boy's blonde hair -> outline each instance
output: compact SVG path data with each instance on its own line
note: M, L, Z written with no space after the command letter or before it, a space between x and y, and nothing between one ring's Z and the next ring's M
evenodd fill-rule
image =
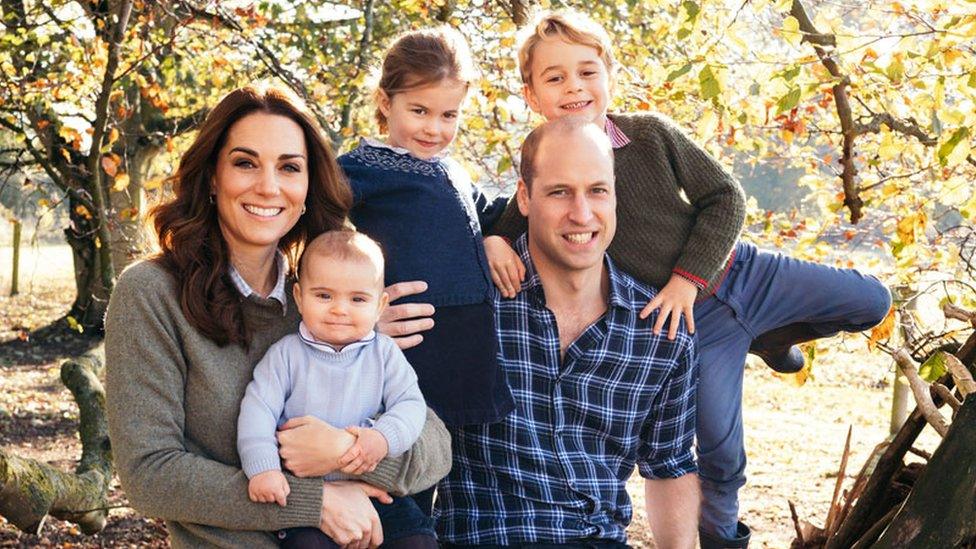
M300 281L306 264L314 255L314 259L334 259L344 261L353 261L371 264L375 268L381 289L384 278L384 258L381 248L373 239L362 233L349 229L340 229L322 233L311 241L305 248L299 260L297 274Z
M377 82L375 96L378 104L381 90L390 100L396 94L437 83L445 79L455 80L467 86L479 79L480 74L473 60L468 44L461 33L447 25L438 27L409 31L398 36L386 51L379 74L375 76ZM382 132L387 132L387 120L378 106L375 111L375 117Z
M559 39L571 44L577 44L595 48L605 65L611 78L615 73L617 66L610 37L602 26L588 16L573 10L563 10L557 11L545 10L536 14L531 22L520 31L517 39L518 49L518 64L523 83L531 86L531 71L533 50L538 43L545 40Z

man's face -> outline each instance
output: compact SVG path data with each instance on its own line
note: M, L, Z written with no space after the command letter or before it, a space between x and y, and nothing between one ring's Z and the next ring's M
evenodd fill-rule
M615 208L616 204L612 157L595 135L599 130L592 128L561 135L551 134L542 139L535 160L535 176L530 192L524 182L520 181L517 196L520 211L528 218L528 242L533 261L538 268L560 271L566 274L602 267L603 256L615 233L616 221Z

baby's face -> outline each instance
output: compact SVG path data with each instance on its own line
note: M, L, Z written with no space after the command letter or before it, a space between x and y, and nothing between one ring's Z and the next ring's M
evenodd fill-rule
M306 326L315 338L336 347L342 347L365 337L374 327L388 300L388 296L382 290L382 282L375 266L367 260L344 260L332 257L324 258L312 257L304 267L300 282L294 286L295 299Z

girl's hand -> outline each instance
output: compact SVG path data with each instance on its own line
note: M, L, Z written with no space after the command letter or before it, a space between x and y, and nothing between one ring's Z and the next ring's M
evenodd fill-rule
M369 498L374 497L383 503L389 503L393 501L386 492L365 483L352 481L324 482L323 488L322 509L319 528L341 547L376 548L383 543L383 532L378 516Z
M342 429L338 429L313 416L303 416L288 420L278 431L277 438L283 466L299 477L323 476L340 468L339 459L355 442L355 437Z
M678 274L672 274L670 280L660 291L644 308L640 314L640 318L645 319L655 310L661 308L653 329L655 335L660 334L662 328L669 315L671 319L668 335L668 340L675 340L681 316L684 314L688 332L694 334L695 328L693 311L698 292L698 286Z
M355 426L346 427L347 432L356 437L356 443L339 459L339 463L342 467L341 471L346 474L359 475L374 471L377 465L389 452L388 442L382 433L372 428L363 428Z
M392 337L400 349L405 349L416 346L423 341L423 337L418 332L429 330L435 325L431 317L435 310L432 305L420 303L405 303L387 307L381 315L376 328L379 332ZM391 303L402 297L421 293L427 290L427 283L423 281L398 282L384 289Z
M503 238L498 236L489 236L484 238L484 245L492 279L504 298L514 298L521 289L521 284L525 276L525 268L519 256Z

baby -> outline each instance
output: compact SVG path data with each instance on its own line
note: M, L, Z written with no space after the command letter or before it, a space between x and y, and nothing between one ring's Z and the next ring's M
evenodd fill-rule
M290 488L280 466L275 430L291 418L312 415L355 436L356 440L339 462L348 464L340 471L325 475L325 481L343 480L374 469L382 458L402 454L417 440L426 418L426 405L413 370L392 339L373 330L389 299L383 290L384 264L381 248L367 236L348 229L321 234L306 247L298 264L298 280L292 291L302 320L297 334L288 335L272 345L256 367L242 402L238 423L238 448L244 472L248 476L250 500L285 505ZM411 498L394 498L394 504L377 506L382 524L385 509L408 506L417 522L425 524L429 522ZM305 534L324 535L317 529L307 528ZM392 532L384 525L387 541Z

